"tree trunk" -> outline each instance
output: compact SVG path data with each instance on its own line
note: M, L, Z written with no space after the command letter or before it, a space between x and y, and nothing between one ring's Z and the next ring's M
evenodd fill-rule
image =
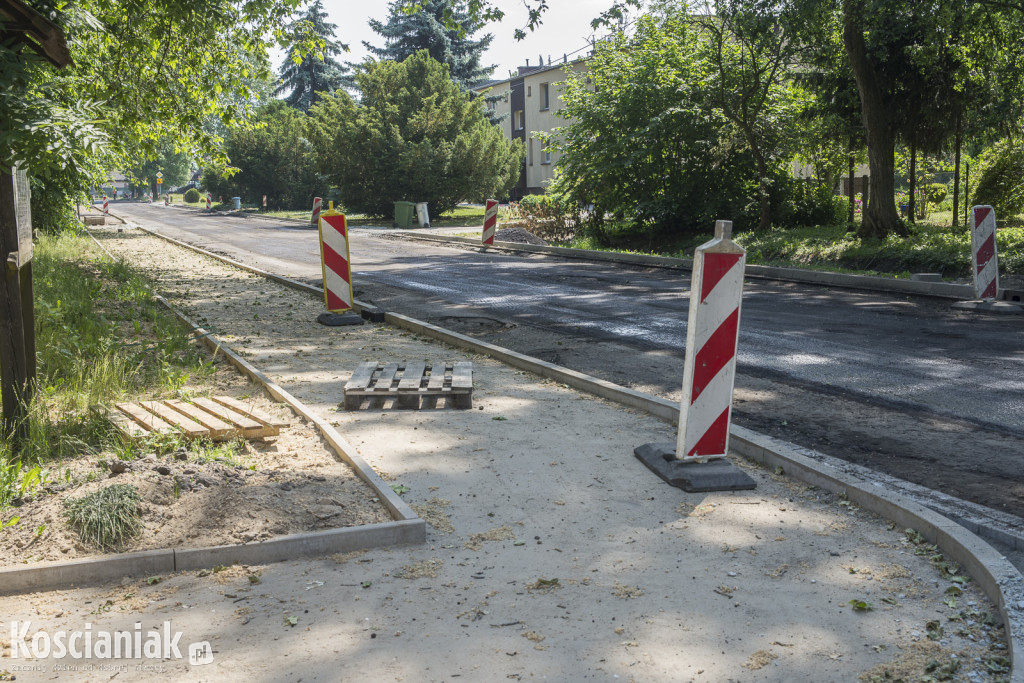
M915 223L916 213L916 146L914 142L910 143L910 152L909 175L908 180L909 184L908 203L908 212L909 220L911 224Z
M955 145L954 179L952 220L951 227L956 227L959 223L958 217L959 213L960 173L961 152L963 127L963 118L962 111L957 113L957 121L954 147Z
M870 175L870 194L873 200L864 214L856 236L863 238L883 238L892 232L905 236L910 234L899 216L895 205L894 162L895 134L891 124L874 68L867 54L860 18L864 11L863 3L855 0L845 0L843 7L843 39L860 96L862 116L867 140Z

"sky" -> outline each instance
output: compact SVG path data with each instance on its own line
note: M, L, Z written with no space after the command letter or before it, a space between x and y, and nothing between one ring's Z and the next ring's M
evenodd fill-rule
M611 6L613 0L549 0L549 9L544 13L542 26L522 41L515 41L514 29L526 27L527 12L522 0L495 0L493 4L505 12L505 18L501 22L488 25L484 31L494 33L494 38L481 63L498 65L494 73L494 78L506 78L509 71L526 64L537 65L539 56L543 55L546 64L550 58L560 62L563 54L586 48L590 37L594 34L589 21ZM332 23L337 24L336 37L339 42L347 43L351 51L338 57L341 62L361 62L367 53L362 44L364 40L376 46L383 46L383 38L371 30L367 23L370 18L385 21L388 14L388 0L323 0L324 7ZM280 65L282 54L274 57L275 71Z

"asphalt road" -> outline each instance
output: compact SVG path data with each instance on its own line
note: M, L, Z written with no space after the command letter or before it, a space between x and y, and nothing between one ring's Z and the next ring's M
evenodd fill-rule
M948 301L860 292L752 279L744 287L735 418L741 424L977 502L1016 512L1024 501L1024 318L1009 316L982 316L951 310ZM403 240L387 229L353 228L350 252L357 298L651 393L678 398L688 303L688 274L667 270L537 256L512 255ZM129 219L176 238L283 275L314 282L321 280L316 231L273 221L210 216L157 205L118 204L115 211Z

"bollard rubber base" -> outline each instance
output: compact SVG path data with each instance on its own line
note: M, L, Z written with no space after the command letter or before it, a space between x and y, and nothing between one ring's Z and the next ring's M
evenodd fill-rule
M365 321L361 316L355 313L348 313L342 314L327 312L318 315L317 322L326 326L341 326L362 325Z
M1024 313L1024 307L1018 304L1005 301L993 300L971 300L967 301L959 301L952 304L952 308L956 309L999 314L1020 314Z
M689 492L732 491L756 489L756 484L753 479L726 459L717 459L702 463L694 462L683 463L675 458L676 445L672 443L650 443L635 448L634 455L666 483Z

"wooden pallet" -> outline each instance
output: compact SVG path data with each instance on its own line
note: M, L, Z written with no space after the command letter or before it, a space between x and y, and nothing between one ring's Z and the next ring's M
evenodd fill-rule
M215 441L223 441L241 437L248 439L278 436L281 428L289 424L241 401L227 396L217 396L210 398L196 398L190 403L176 399L161 401L148 401L117 403L113 408L97 407L126 437L133 439L142 439L154 434L167 434L182 433L189 438L208 438Z
M344 387L344 403L346 410L358 410L364 397L385 399L393 398L397 407L419 409L423 398L451 398L454 406L458 408L472 408L472 362L458 362L450 363L415 361L400 363L381 364L375 361L361 363Z

